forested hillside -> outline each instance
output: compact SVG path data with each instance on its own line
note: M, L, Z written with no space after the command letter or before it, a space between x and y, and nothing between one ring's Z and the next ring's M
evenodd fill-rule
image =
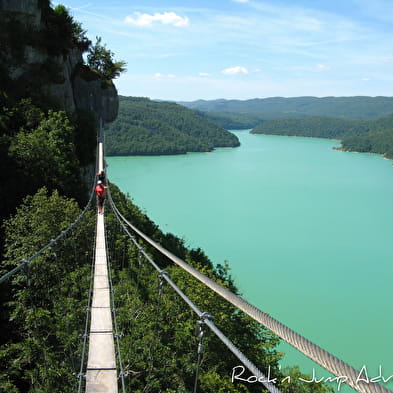
M149 155L182 154L188 152L201 152L210 151L217 147L234 147L240 145L237 137L220 127L199 116L190 110L174 103L152 101L146 98L120 97L119 114L117 119L105 129L106 141L106 155Z
M260 99L240 100L224 100L224 99L208 101L201 100L192 102L179 102L179 103L192 109L214 114L215 115L219 114L230 118L235 115L248 116L256 116L261 119L268 120L282 118L300 118L317 116L322 117L335 117L347 119L359 120L376 119L387 116L393 113L393 97L376 97L356 96L354 97L295 97L291 98L277 97Z
M376 120L348 120L324 117L315 117L303 119L280 119L268 121L254 128L251 133L262 134L315 137L335 139L342 140L342 149L349 151L367 152L383 154L388 158L393 158L393 115Z
M194 110L199 116L203 117L217 125L228 130L251 129L265 121L265 117L256 114L238 113L216 112L207 112L199 110Z
M252 130L251 133L258 134L284 135L291 136L300 136L339 139L347 135L361 135L369 132L372 122L368 121L350 120L336 118L322 117L309 117L311 118L299 119L279 119L267 121L259 125Z

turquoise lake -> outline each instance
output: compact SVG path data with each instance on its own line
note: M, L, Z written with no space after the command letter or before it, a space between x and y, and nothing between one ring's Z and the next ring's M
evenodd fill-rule
M317 344L358 369L366 365L370 378L378 376L380 364L385 378L393 374L393 342L392 338L393 316L391 302L393 295L393 163L377 155L341 152L333 149L340 142L319 139L253 135L246 131L234 131L241 141L241 147L233 149L218 149L211 153L196 153L174 156L138 157L107 157L109 178L133 199L163 231L173 233L183 238L188 246L202 248L214 263L229 262L232 274L245 299ZM281 364L299 364L303 372L312 374L313 367L317 370L318 378L330 375L297 351L282 345L281 349L288 353ZM393 378L385 386L393 389ZM352 389L340 387L344 392Z

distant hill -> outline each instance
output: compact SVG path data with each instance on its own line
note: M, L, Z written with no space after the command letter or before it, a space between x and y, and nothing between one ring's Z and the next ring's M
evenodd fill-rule
M282 118L301 118L317 116L322 116L358 120L363 120L376 119L387 116L393 113L393 97L378 97L357 96L353 97L325 97L321 98L313 97L301 97L289 98L277 97L260 99L240 100L228 100L222 99L209 101L201 100L190 102L177 102L191 109L205 112L206 119L207 118L225 127L233 123L239 127L235 128L252 128L266 120Z
M157 155L180 154L188 152L199 152L210 151L217 147L234 147L239 146L239 140L235 135L203 118L191 110L175 103L151 101L147 98L128 97L120 96L118 119L105 129L106 141L106 154L111 156L128 155Z
M299 136L323 138L340 139L347 136L362 135L367 133L371 130L372 124L376 121L362 120L350 120L338 118L326 117L308 117L310 118L298 119L280 119L270 120L263 123L254 128L250 133L257 134L282 135L289 136Z

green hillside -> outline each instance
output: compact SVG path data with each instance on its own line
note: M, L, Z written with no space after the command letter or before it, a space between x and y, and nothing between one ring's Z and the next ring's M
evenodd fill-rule
M106 154L111 156L128 155L154 155L183 154L189 152L199 152L210 151L217 147L234 147L239 146L239 141L235 135L199 116L191 110L174 103L152 101L147 98L120 97L119 114L117 120L105 129L106 141Z
M199 110L194 110L198 115L204 118L225 129L231 130L246 129L250 129L264 122L266 117L263 117L256 114L242 113L215 112L206 112Z
M325 117L309 117L311 118L299 119L278 119L267 121L259 125L252 130L251 133L258 134L283 135L292 136L300 136L339 139L348 135L359 135L364 134L370 131L370 127L372 122L368 121L353 120Z
M254 128L251 132L257 134L316 137L334 139L340 139L342 142L342 149L348 151L369 152L382 154L389 158L393 158L393 115L376 120L349 120L325 117L314 117L303 119L278 119L265 122Z
M209 101L200 100L192 102L179 102L179 103L192 109L207 112L226 114L231 116L237 114L258 116L259 118L267 120L281 118L301 118L315 116L340 117L357 120L376 119L390 115L393 111L393 97L378 97L356 96L354 97L295 97L291 98L277 97L260 99L240 100L224 100L224 99Z

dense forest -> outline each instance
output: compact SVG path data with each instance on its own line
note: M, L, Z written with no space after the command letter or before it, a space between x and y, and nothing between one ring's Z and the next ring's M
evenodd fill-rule
M250 121L246 117L257 117L263 120L268 120L284 118L326 117L333 117L356 120L378 119L390 115L393 111L393 97L376 97L356 96L354 97L295 97L291 98L277 97L260 99L240 100L227 100L223 99L208 101L201 100L192 102L179 102L180 104L192 109L207 112L207 115L221 116L231 118L238 115L245 119L245 123Z
M152 101L147 98L120 97L118 118L105 129L106 143L106 154L110 156L129 155L150 155L183 154L189 152L203 152L210 151L217 147L235 147L239 145L237 137L220 127L199 116L190 110L174 103Z
M366 152L383 154L386 158L393 158L393 115L376 120L348 120L335 118L321 117L315 117L303 119L280 119L267 121L254 128L251 132L257 134L285 135L290 136L300 136L339 139L342 141L342 149L348 151Z
M8 272L53 239L80 215L89 195L89 179L81 174L88 168L94 169L97 125L96 113L77 109L72 111L60 109L62 97L48 93L48 86L59 78L59 63L52 63L53 69L42 76L38 63L28 67L20 79L12 79L3 57L1 61L3 83L1 92L0 125L2 224L0 276ZM0 284L0 299L2 310L0 314L0 391L10 393L69 393L77 391L84 327L89 314L87 309L96 216L94 204L76 227L60 240L52 245L19 272ZM138 251L130 246L107 205L106 222L119 327L122 334L121 347L126 377L127 392L188 392L193 390L198 341L194 334L196 317L167 287L162 297L158 295L157 277L140 258ZM124 69L124 62L113 62L113 54L98 40L94 46L88 41L80 24L74 20L64 6L51 7L49 1L41 0L36 3L42 17L42 28L37 30L30 26L30 35L20 35L20 31L29 27L20 23L23 12L8 12L0 29L2 43L7 42L7 59L24 67L23 46L34 44L35 37L47 38L38 40L41 50L64 60L75 49L89 52L91 63L80 65L89 76L90 68L104 89L111 85L111 79ZM279 370L278 361L282 355L277 350L278 338L211 292L148 247L148 252L155 260L201 309L211 312L218 327L265 372L269 365L276 378L291 375L291 383L279 382L283 392L325 393L332 390L322 383L302 383L297 379L302 375L297 367ZM238 292L226 266L214 265L200 249L187 249L182 240L162 231L112 183L111 193L119 210L139 228L162 245L232 291ZM231 383L231 369L239 363L214 336L209 334L204 341L205 348L200 373L200 392L261 392L261 384Z
M228 130L232 130L251 129L261 124L265 121L265 117L257 114L232 113L222 112L206 112L199 110L194 110L199 116L203 117L217 125Z

